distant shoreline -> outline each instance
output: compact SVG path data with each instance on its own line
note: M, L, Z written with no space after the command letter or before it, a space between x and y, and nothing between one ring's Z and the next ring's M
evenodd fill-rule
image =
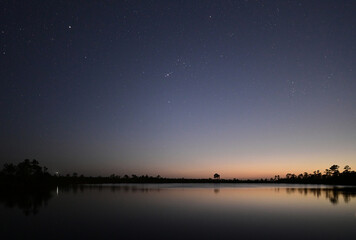
M319 170L314 171L312 174L305 172L299 175L287 173L285 179L277 175L273 178L268 179L242 180L236 178L232 179L224 179L220 177L220 174L216 173L211 176L214 178L202 178L198 179L190 178L166 178L159 175L155 176L150 176L146 175L138 176L134 174L121 176L114 174L104 177L88 177L83 175L79 175L75 172L71 175L67 173L64 177L58 173L51 175L46 167L42 167L37 160L33 159L32 161L27 159L17 164L4 164L3 168L0 172L0 185L59 185L82 184L105 184L128 183L137 183L141 184L148 183L214 183L218 184L231 183L248 183L303 184L343 185L347 185L356 186L356 172L351 170L351 169L347 164L344 168L343 172L339 171L339 165L333 165L322 174Z

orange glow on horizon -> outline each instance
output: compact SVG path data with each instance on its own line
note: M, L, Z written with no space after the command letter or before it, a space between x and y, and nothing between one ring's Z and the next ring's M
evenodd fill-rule
M274 178L275 175L279 175L283 179L288 172L297 175L305 172L312 173L318 169L322 174L327 169L334 164L340 165L340 171L343 171L344 165L349 165L352 169L355 165L355 159L353 153L339 157L331 155L325 156L294 156L282 157L266 156L257 158L240 160L226 159L220 160L219 162L209 159L190 161L189 163L183 164L177 161L156 167L148 166L138 171L128 169L127 172L137 174L146 174L154 176L158 175L169 178L213 178L213 173L219 173L222 179L231 179L235 178L240 179L266 179ZM344 159L341 161L337 159Z

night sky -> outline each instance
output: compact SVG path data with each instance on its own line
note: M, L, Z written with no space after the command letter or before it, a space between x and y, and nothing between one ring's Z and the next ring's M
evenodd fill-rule
M211 177L216 171L224 178L256 178L325 169L334 164L356 166L356 1L182 1L88 1L27 1L0 1L0 163L21 161L26 158L36 159L52 171L58 171L63 174L75 172L86 175L133 174L159 175L166 177Z

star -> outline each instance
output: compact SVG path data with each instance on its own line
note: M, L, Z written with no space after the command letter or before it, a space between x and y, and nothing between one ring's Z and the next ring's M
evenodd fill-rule
M172 72L168 72L170 73L166 73L164 76L165 78L169 77L174 73Z

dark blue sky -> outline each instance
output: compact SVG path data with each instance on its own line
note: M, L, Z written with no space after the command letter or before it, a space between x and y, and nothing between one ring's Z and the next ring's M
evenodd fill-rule
M125 174L146 174L180 177L208 177L217 170L223 177L263 177L290 172L322 170L333 164L356 166L356 76L355 72L356 54L356 1L100 1L0 1L0 72L1 86L0 105L1 163L21 161L25 158L35 158L52 170L65 173L74 171L90 175Z

